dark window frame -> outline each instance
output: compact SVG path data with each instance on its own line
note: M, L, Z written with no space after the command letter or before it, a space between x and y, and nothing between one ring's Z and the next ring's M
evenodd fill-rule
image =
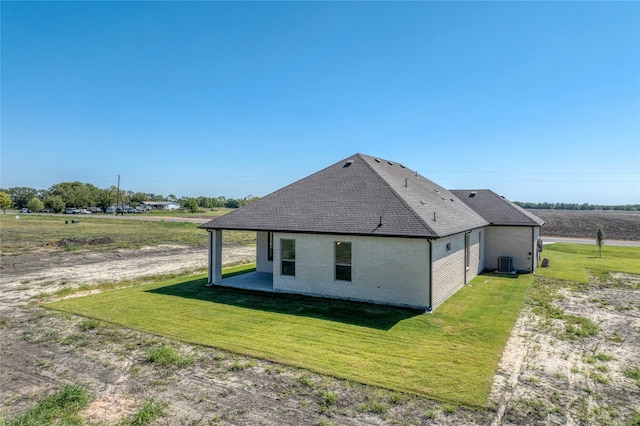
M295 277L296 273L295 262L296 264L296 256L295 239L280 239L280 274L283 276L291 276Z
M334 241L334 277L335 281L348 282L352 282L352 253L353 247L351 242L347 241ZM348 246L348 254L344 249Z

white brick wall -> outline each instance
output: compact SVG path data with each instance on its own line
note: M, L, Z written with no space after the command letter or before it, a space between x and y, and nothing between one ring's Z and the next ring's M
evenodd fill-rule
M332 297L412 307L423 309L428 308L429 258L429 245L427 240L421 239L374 237L303 234L274 233L274 291ZM334 276L334 241L352 242L352 282L335 281ZM280 271L280 239L292 239L296 241L296 277L281 276Z
M257 232L256 239L256 270L259 272L265 272L269 273L273 272L273 261L268 260L268 232Z
M433 249L433 305L434 309L455 293L463 286L474 278L483 270L485 254L483 248L485 236L485 228L472 230L469 235L469 267L467 268L465 260L465 233L457 234L434 241L432 245ZM452 248L447 252L447 244ZM482 232L482 241L479 239ZM482 250L482 259L479 257Z
M340 298L413 307L424 309L429 307L429 243L422 239L279 233L274 233L274 261L267 261L268 236L267 232L257 232L257 271L274 273L274 291ZM481 272L489 255L485 243L491 238L486 227L472 231L469 235L469 269L465 264L465 233L459 234L433 241L433 284L432 306L437 307L457 291ZM334 281L334 245L335 241L347 241L352 243L352 282ZM280 275L280 242L283 238L296 240L296 277ZM451 251L446 250L446 244L451 244Z
M486 255L485 266L487 270L494 270L498 269L498 257L505 256L513 257L513 268L519 271L524 271L533 272L537 263L537 252L536 241L539 236L539 227L493 226L486 227Z

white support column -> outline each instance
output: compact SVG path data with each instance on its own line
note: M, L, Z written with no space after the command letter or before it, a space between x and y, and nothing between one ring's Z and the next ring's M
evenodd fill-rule
M209 230L209 247L208 251L209 256L208 263L208 286L221 283L222 279L222 230Z

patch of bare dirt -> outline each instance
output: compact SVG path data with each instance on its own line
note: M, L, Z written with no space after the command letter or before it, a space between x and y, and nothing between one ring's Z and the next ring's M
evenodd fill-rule
M564 298L557 302L565 311L589 317L598 324L599 334L581 341L567 341L558 337L557 325L535 315L528 306L515 327L496 378L488 410L474 410L338 380L309 372L210 348L185 344L104 323L88 324L86 319L40 308L37 302L40 292L51 293L61 288L105 281L124 280L142 276L202 271L207 265L207 250L184 247L165 246L145 249L109 252L73 251L47 251L14 257L11 263L5 263L0 280L0 417L17 415L49 392L68 384L84 385L95 399L82 414L89 425L115 424L138 411L145 402L153 400L166 404L166 412L157 424L170 425L198 424L235 425L364 425L559 424L602 423L625 424L640 397L639 385L625 375L625 371L638 365L640 341L640 291L637 276L620 275L612 277L611 282L592 288L564 289ZM148 350L165 343L175 347L181 355L193 357L194 363L185 367L161 367L147 361ZM223 261L226 265L254 259L254 247L225 247ZM328 403L327 394L335 395L335 402ZM377 413L367 407L379 407Z
M497 415L494 424L521 424L526 417L528 424L630 424L631 419L640 414L640 381L628 376L630 371L640 368L640 276L625 274L613 274L606 283L559 288L560 298L554 302L554 306L569 315L586 318L598 327L596 334L585 338L567 338L562 320L539 317L531 306L526 307L513 330L511 338L504 352L499 372L495 379L491 397L497 407Z

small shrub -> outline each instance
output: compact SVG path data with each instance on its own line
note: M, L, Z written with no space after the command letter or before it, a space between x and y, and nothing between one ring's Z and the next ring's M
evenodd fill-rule
M450 404L444 404L442 407L442 411L446 414L454 414L457 410L458 407L456 405Z
M308 387L313 387L314 383L308 375L304 374L298 379L301 384Z
M598 373L594 372L592 372L589 377L595 382L601 384L607 384L610 382L608 378Z
M629 426L640 426L640 411L637 411L635 409L631 418L628 423Z
M601 362L605 362L610 361L616 359L613 356L602 353L599 353L594 356L593 355L593 359Z
M164 414L168 405L167 403L162 403L152 399L145 402L140 410L135 414L119 423L120 426L143 426L151 424L160 417L162 417Z
M69 385L58 391L51 394L31 408L23 415L12 420L2 421L2 425L47 425L51 424L72 425L80 425L84 424L83 420L78 416L79 411L86 407L89 403L91 398L87 391L82 387L73 385Z
M164 345L149 351L146 360L151 363L156 363L162 366L167 366L174 365L180 367L184 367L194 363L194 358L190 356L182 356L171 346Z
M93 319L84 319L79 325L80 330L85 331L93 330L97 328L100 324L100 321Z
M323 409L327 409L333 406L337 403L338 397L336 393L327 391L321 391L320 393L321 401L321 405Z
M599 330L596 324L587 318L573 315L565 315L564 319L566 323L564 337L570 340L582 339L587 337L596 335Z
M632 368L629 368L624 371L624 375L628 378L638 380L640 380L640 367L636 367Z
M250 366L246 363L243 363L238 361L234 361L229 367L229 371L240 371L244 370Z
M369 401L362 404L358 407L358 411L362 412L366 412L375 414L382 415L386 414L388 410L388 405L384 403L377 401Z
M403 403L404 402L404 398L403 395L394 392L394 393L391 394L389 398L389 403L393 405L399 405Z

